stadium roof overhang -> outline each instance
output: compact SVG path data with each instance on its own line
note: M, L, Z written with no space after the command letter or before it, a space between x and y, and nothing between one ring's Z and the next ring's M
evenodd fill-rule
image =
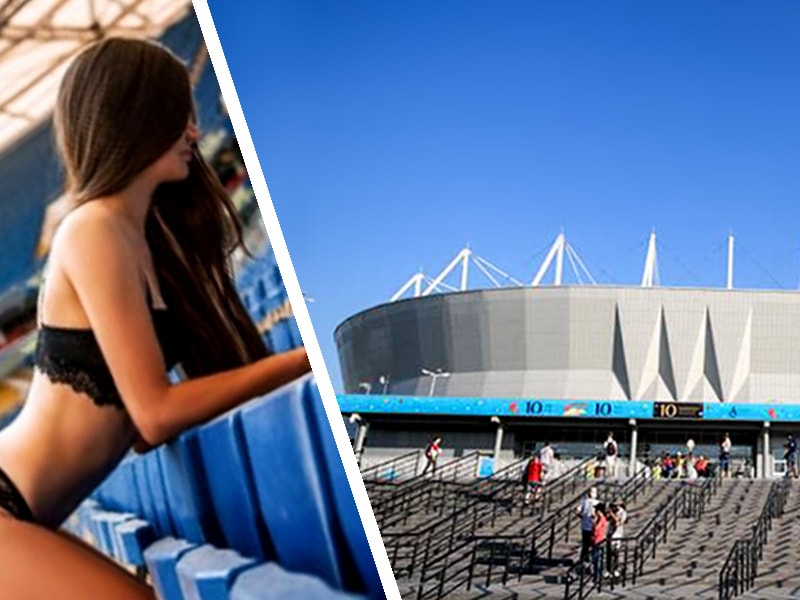
M49 116L52 111L57 88L70 60L81 48L95 40L112 35L156 37L192 9L189 0L3 0L0 4L0 113L0 151L4 150Z

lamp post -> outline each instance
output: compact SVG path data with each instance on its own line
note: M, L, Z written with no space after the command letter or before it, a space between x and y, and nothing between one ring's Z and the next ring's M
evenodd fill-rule
M431 377L431 386L429 392L429 396L433 396L434 389L438 378L447 378L452 374L444 371L440 368L434 372L424 368L421 368L421 374Z
M502 449L503 437L504 431L503 424L498 416L491 416L490 422L496 425L496 430L495 443L493 451L494 464L494 468L497 469L499 461L500 453Z
M387 387L390 382L390 379L388 375L380 375L378 382L383 386L383 390L382 391L383 395L386 395L387 391Z
M357 462L360 466L365 444L368 427L368 423L357 413L352 413L349 419L351 423L357 424L358 426L353 445L353 449Z

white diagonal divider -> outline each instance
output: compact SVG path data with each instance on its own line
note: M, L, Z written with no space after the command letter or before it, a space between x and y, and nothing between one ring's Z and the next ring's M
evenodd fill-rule
M400 595L354 454L341 415L336 397L291 260L258 158L208 5L207 0L194 0L193 4L233 127L260 210L303 340L323 402L326 413L361 519L387 597L400 599Z

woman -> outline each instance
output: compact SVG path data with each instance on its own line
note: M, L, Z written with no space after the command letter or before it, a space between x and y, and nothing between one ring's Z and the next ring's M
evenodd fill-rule
M78 540L55 529L116 466L133 445L140 451L162 444L186 430L298 377L310 369L304 349L270 356L238 297L227 271L227 258L242 236L232 203L195 148L198 137L187 70L177 58L156 43L126 39L107 39L85 49L67 70L58 95L54 118L59 151L66 168L68 189L75 206L56 231L40 296L39 330L32 385L21 414L0 436L0 597L80 599L91 598L137 599L154 597L151 589ZM166 372L178 362L189 379L171 386Z
M443 441L441 437L435 437L428 445L425 450L426 463L421 474L423 475L432 467L433 476L435 476L438 459L442 452L441 445Z

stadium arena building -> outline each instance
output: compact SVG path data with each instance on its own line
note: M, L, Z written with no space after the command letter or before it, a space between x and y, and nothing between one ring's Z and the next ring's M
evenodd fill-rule
M521 284L469 250L463 250L435 280L418 273L390 301L347 318L334 332L346 391L339 398L341 410L353 424L356 449L366 465L426 444L432 435L441 434L449 451L455 455L482 449L504 463L550 441L564 457L587 456L600 451L609 432L614 432L622 459L642 461L665 452L687 452L687 440L695 443L694 453L717 459L722 435L729 432L733 445L734 472L769 477L784 473L783 443L800 421L800 293L733 289L733 238L729 238L728 287L721 289L672 288L657 285L656 237L652 233L641 286L563 285L564 256L580 279L594 282L574 250L560 234L530 286ZM469 290L467 268L479 268L498 288ZM543 275L554 269L554 285L542 285ZM445 284L460 269L460 285ZM500 278L512 281L510 287L501 286ZM401 297L413 287L413 298Z

